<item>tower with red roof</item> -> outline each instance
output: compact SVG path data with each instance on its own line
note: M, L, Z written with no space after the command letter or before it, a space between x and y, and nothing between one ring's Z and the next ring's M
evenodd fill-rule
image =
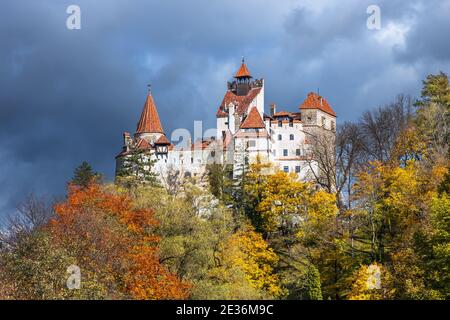
M307 180L320 170L316 161L311 156L311 147L318 136L324 134L329 141L334 141L336 126L336 114L327 100L317 93L311 92L295 111L279 110L275 104L271 104L269 113L265 114L264 79L257 79L253 77L244 59L243 59L232 80L227 83L226 92L216 112L217 133L215 138L201 139L193 142L189 136L184 139L184 147L172 145L165 132L152 94L149 89L134 135L124 132L124 144L122 152L117 156L117 169L135 151L142 152L156 161L154 169L158 171L162 181L168 181L169 172L174 172L185 177L205 176L206 166L212 162L227 163L233 165L233 177L239 177L245 167L258 158L262 161L270 162L274 170L280 170L298 175L300 179Z

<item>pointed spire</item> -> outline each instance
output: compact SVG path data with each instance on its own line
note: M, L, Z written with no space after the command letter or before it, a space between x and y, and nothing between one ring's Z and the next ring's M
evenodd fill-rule
M159 116L157 110L156 106L151 93L151 85L148 85L148 93L146 101L138 123L136 133L164 133Z
M252 78L252 77L245 63L245 59L246 58L242 57L242 63L240 68L235 75L235 78Z
M242 129L261 129L265 128L265 125L263 121L259 112L256 107L252 107L248 115L243 122L240 127Z

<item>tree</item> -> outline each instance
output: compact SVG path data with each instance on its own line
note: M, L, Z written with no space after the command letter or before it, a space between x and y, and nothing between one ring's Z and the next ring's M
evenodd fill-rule
M83 188L86 188L89 184L94 182L98 182L101 177L97 172L94 172L88 162L84 161L83 160L82 164L77 167L74 171L74 175L71 181L74 184Z
M303 287L305 292L303 297L307 300L321 300L323 299L322 294L320 278L320 275L318 270L314 265L310 265L307 270L307 272L303 280Z
M215 288L224 293L227 292L226 299L250 299L275 298L285 294L279 285L279 280L273 269L278 260L277 256L260 235L252 230L252 228L244 228L231 235L220 244L220 248L215 254L216 265L209 270L207 278L202 281L203 288ZM217 293L213 293L213 298L217 298Z
M223 165L223 164L214 163L208 165L207 168L208 175L211 193L216 197L226 204L233 204L233 195L232 166L227 164Z
M450 86L448 76L447 74L441 71L440 73L436 75L432 74L428 75L426 79L423 82L423 88L421 94L421 99L418 100L416 104L419 106L429 105L430 103L434 103L446 106L447 108L450 107Z
M105 297L107 293L107 289L101 282L97 281L96 274L87 270L82 270L82 286L76 290L71 290L67 287L66 282L70 275L67 272L67 268L72 265L79 265L79 261L65 248L60 246L53 241L51 233L43 231L35 231L25 236L21 236L14 246L0 253L0 280L3 286L7 291L7 298L12 299L36 299L40 300L61 299L100 299Z
M445 192L442 196L433 198L431 205L431 225L432 227L431 242L433 257L429 260L431 267L430 273L433 277L432 284L432 288L437 290L441 293L443 298L448 299L450 295L450 198Z
M56 216L51 222L50 229L58 244L66 248L77 258L81 270L87 270L95 273L99 283L103 283L108 289L108 296L123 295L138 299L177 299L187 297L189 285L181 281L167 270L159 261L158 237L153 233L153 229L158 223L154 216L154 212L149 209L135 209L133 201L128 195L114 193L106 190L98 185L93 184L84 189L70 185L67 200L55 206Z
M392 286L392 277L386 268L382 265L376 263L371 265L362 265L356 272L351 291L348 297L351 300L384 300L393 299L395 290Z
M285 235L292 231L294 226L299 223L301 219L305 217L308 194L308 185L304 183L297 181L294 176L280 171L273 174L265 176L265 182L258 187L262 187L261 198L256 208L256 212L260 217L262 230L266 233L271 233L279 231ZM248 188L255 188L256 185L249 185Z
M156 163L156 159L152 159L152 155L144 150L136 149L132 149L127 155L123 161L121 167L118 171L116 176L117 176L116 182L121 185L129 189L134 189L141 185L159 186L158 174L153 171L154 164Z
M379 108L373 111L367 111L363 113L359 125L361 132L361 138L363 142L363 148L366 155L366 160L371 161L380 161L382 164L391 159L391 154L399 135L407 126L412 116L412 98L406 97L400 95L394 103Z

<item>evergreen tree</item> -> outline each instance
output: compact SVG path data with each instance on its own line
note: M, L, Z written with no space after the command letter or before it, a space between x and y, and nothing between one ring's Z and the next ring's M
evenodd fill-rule
M98 182L101 178L100 173L99 175L96 171L95 173L92 168L88 162L84 161L83 160L82 164L77 167L74 171L74 175L71 181L74 184L79 186L83 188L86 188L90 183L94 182Z
M120 183L124 184L125 187L130 188L136 187L140 185L159 186L158 174L152 170L156 161L147 153L141 150L134 149L130 151L130 153L125 159L122 164L121 168L117 174Z
M233 186L232 175L232 166L214 163L207 166L208 178L209 178L210 190L212 194L226 204L231 204L232 200L232 190Z
M320 275L318 270L314 265L310 265L307 270L306 274L304 278L303 286L304 290L304 298L307 300L323 300L322 294L321 287Z

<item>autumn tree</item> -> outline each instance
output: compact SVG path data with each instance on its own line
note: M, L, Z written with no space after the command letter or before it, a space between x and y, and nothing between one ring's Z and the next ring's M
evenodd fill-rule
M72 252L77 259L81 270L95 271L100 283L104 283L108 290L108 295L124 294L137 299L172 299L183 298L187 296L188 285L180 281L177 277L166 270L159 261L158 237L151 232L158 223L152 210L146 209L135 209L132 201L127 195L108 192L98 185L92 184L88 188L82 189L76 186L70 186L67 201L55 205L56 217L51 221L50 229L57 242Z

